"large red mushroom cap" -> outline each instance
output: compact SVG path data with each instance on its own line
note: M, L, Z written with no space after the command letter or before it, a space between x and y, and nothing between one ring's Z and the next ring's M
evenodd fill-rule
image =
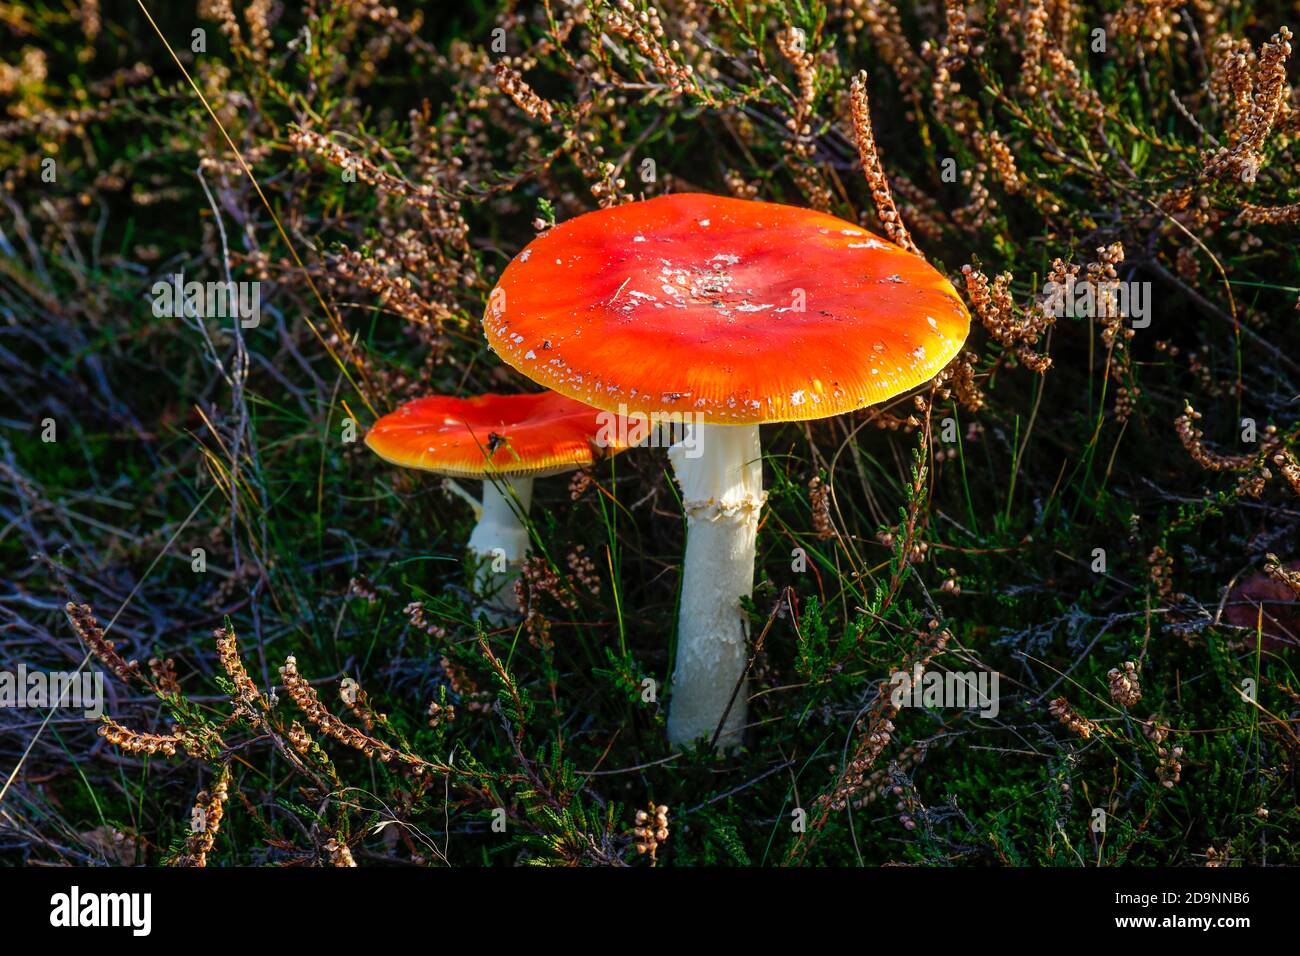
M430 471L447 476L465 478L543 476L587 466L602 455L622 450L616 443L618 428L602 429L602 412L553 392L507 395L487 394L470 398L434 396L412 400L375 422L364 441L380 457L396 465Z
M742 424L824 418L880 402L928 381L958 354L969 331L969 314L949 282L923 259L847 221L814 210L700 194L677 194L600 210L568 220L534 239L507 267L490 298L483 324L489 342L504 360L537 383L601 409L634 413L693 413L706 423Z

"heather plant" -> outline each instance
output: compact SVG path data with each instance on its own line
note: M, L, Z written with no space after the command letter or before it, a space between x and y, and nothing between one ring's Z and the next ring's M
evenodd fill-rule
M0 853L26 863L418 865L1212 865L1300 863L1300 649L1300 250L1300 107L1288 3L1029 0L893 4L879 0L600 0L438 3L85 0L63 6L0 4L0 426L0 672L102 671L105 718L0 695ZM480 323L504 266L538 235L581 213L684 191L777 202L829 212L923 256L958 289L974 321L964 350L930 383L880 405L826 419L763 426L764 510L748 617L746 725L740 750L672 749L665 736L686 526L664 449L636 448L536 488L514 619L485 620L460 553L476 518L463 496L437 476L387 466L362 444L374 420L414 397L536 390L488 349ZM998 702L891 694L898 674L995 675Z

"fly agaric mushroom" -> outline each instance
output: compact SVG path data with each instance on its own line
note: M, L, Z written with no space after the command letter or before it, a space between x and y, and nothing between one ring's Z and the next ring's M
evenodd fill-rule
M949 282L924 260L849 222L809 209L699 194L678 194L599 210L567 221L538 236L505 268L483 321L487 339L503 360L538 383L588 404L628 416L680 416L693 440L675 443L668 453L682 494L688 525L668 732L674 746L713 737L722 748L739 744L745 721L746 620L739 601L752 592L758 518L764 501L759 424L826 418L881 402L929 380L957 355L969 331L969 314Z
M512 584L530 542L524 521L530 506L534 479L565 472L592 464L604 452L622 450L613 440L603 440L603 448L596 446L605 414L555 392L509 395L487 394L469 398L434 396L413 400L375 421L364 441L381 458L396 465L434 472L449 478L483 479L482 501L476 505L478 519L467 544L468 551L488 573L478 579L485 592L485 609L490 617L499 621L516 610ZM617 428L604 428L615 439Z

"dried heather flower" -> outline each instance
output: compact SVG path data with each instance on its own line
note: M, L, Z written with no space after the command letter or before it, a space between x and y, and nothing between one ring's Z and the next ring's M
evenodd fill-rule
M1173 558L1160 546L1155 546L1147 558L1151 580L1157 593L1163 602L1172 603L1179 598L1174 592L1173 581Z
M730 194L736 198L745 199L755 199L759 191L758 185L747 181L742 174L733 169L729 169L723 178Z
M947 32L941 44L936 47L928 40L922 44L922 56L933 64L933 73L930 85L933 107L937 118L951 124L954 130L963 134L977 126L980 120L975 105L968 97L960 97L961 86L952 79L952 74L962 68L970 49L970 36L965 5L959 0L945 0L945 15L947 23Z
M297 672L296 659L290 655L280 669L286 692L302 712L307 720L328 736L371 757L385 763L395 760L409 764L421 764L419 759L404 753L346 724L328 711L320 702L316 690Z
M126 682L139 676L139 663L135 661L126 662L117 651L115 642L107 637L105 631L99 625L90 606L85 604L79 605L69 602L65 606L65 612L68 616L74 630L92 653L121 681Z
M1180 759L1183 753L1183 747L1175 745L1170 747L1158 746L1157 751L1158 762L1156 769L1156 776L1162 786L1168 789L1174 787L1181 779L1181 772L1182 766Z
M77 12L77 18L80 22L84 37L89 43L93 43L99 35L102 28L102 20L99 0L80 0L79 8Z
M882 681L878 686L877 697L859 722L863 731L846 766L838 772L837 779L830 793L818 798L818 803L823 812L843 809L847 804L872 787L871 771L875 762L892 740L898 708L893 705L888 682ZM943 652L951 638L950 630L938 629L937 622L932 622L931 632L921 634L919 646L911 666L923 669L937 656Z
M1300 224L1300 201L1289 205L1274 207L1264 207L1248 203L1244 204L1239 214L1241 220L1246 223L1253 224L1284 224L1293 225Z
M345 282L352 282L376 295L384 307L404 320L417 325L438 327L447 322L459 322L457 313L445 304L422 292L409 277L413 274L428 276L436 271L427 263L406 263L398 261L387 248L378 247L369 258L347 248L329 258L337 278Z
M915 104L919 104L921 78L924 72L924 64L908 41L903 31L900 14L895 6L885 0L865 0L854 4L860 11L861 16L850 23L850 37L863 25L872 38L874 49L898 79L900 88Z
M867 91L867 74L862 70L853 79L850 89L851 116L860 159L880 222L892 242L913 253L920 255L899 215L884 172L874 137Z
M1216 472L1225 471L1240 471L1250 468L1254 462L1256 455L1225 456L1210 452L1204 445L1204 433L1193 424L1203 416L1186 402L1184 414L1175 419L1175 426L1179 439L1192 458L1205 469Z
M1146 720L1141 722L1142 730L1147 739L1157 745L1161 745L1171 732L1169 724L1156 715L1152 715Z
M813 527L815 536L819 539L827 539L835 537L835 531L830 512L830 488L824 484L819 476L814 475L808 482L808 488Z
M1023 43L1024 57L1021 70L1021 86L1026 95L1040 97L1045 100L1057 96L1068 102L1077 113L1090 117L1098 127L1105 120L1105 111L1095 90L1086 86L1080 69L1060 47L1047 28L1049 14L1043 0L1030 0L1024 18L1025 34ZM1051 76L1046 86L1042 86L1044 69Z
M793 110L785 124L792 136L784 142L790 154L788 164L797 183L813 207L825 211L829 211L832 198L829 190L811 163L815 153L812 123L814 117L817 92L816 60L811 52L807 50L805 33L798 28L787 27L776 33L775 38L779 51L795 71L798 87Z
M635 814L636 825L633 831L636 851L640 855L649 854L652 864L656 861L658 848L669 838L669 823L668 808L665 804L657 806L651 803L648 810L640 810Z
M457 695L463 705L472 713L489 713L493 708L492 696L490 692L480 690L465 670L444 655L440 660L440 668L446 677L453 693Z
M437 191L434 186L426 183L415 185L402 178L380 168L368 158L334 142L320 133L295 127L290 130L288 136L290 145L297 151L312 153L341 169L354 173L358 180L374 186L382 192L403 199L432 214L438 212Z
M387 725L387 716L374 710L370 704L368 696L357 681L351 678L345 678L340 684L340 699L357 720L361 722L367 731L372 731L376 724Z
M978 147L1007 193L1014 194L1020 192L1024 185L1011 150L996 130L986 134L977 134L975 140Z
M897 788L894 781L899 775L906 774L918 767L925 759L927 748L925 744L912 744L900 751L896 759L890 762L888 767L876 770L863 780L861 797L851 802L854 809L861 809L895 792Z
M1003 272L990 283L987 277L972 265L967 264L962 267L967 293L976 316L999 344L1014 351L1019 360L1032 370L1042 374L1051 366L1051 359L1032 350L1053 320L1040 302L1025 312L1023 318L1017 318L1015 304L1010 292L1012 274Z
M220 24L220 31L229 41L232 48L238 52L245 50L238 21L234 12L232 0L200 0L198 7L198 14L201 18L217 20Z
M582 468L574 472L569 484L569 494L571 500L576 501L580 499L594 483L590 468Z
M38 88L47 80L48 70L47 56L44 51L36 47L23 47L20 63L15 66L0 61L0 95L10 96L24 88Z
M1088 286L1102 322L1101 338L1104 344L1115 349L1117 361L1126 369L1128 357L1126 346L1135 333L1133 329L1124 326L1123 321L1125 317L1120 307L1118 292L1118 267L1125 257L1125 250L1120 242L1096 249L1097 260L1086 265L1084 282Z
M1058 697L1049 703L1049 713L1070 730L1084 739L1090 738L1092 734L1099 729L1099 725L1076 712L1064 697Z
M1023 29L1023 55L1020 72L1020 89L1029 97L1038 96L1044 51L1049 41L1047 28L1048 24L1048 12L1041 0L1033 0L1026 8L1021 21Z
M1183 0L1127 0L1123 8L1111 17L1109 33L1114 36L1124 36L1139 40L1146 53L1153 53L1169 40L1173 34L1178 9L1184 5Z
M1125 661L1119 667L1111 669L1108 673L1110 696L1117 705L1128 708L1136 705L1142 695L1139 680L1139 670L1137 664L1132 661Z
M455 710L453 706L435 701L431 702L427 712L429 717L428 723L430 727L436 727L440 726L445 722L452 722L455 718Z
M332 837L324 846L331 865L335 867L355 867L356 863L346 842Z
M206 867L208 853L212 850L224 815L224 806L228 798L230 771L229 764L224 764L211 791L203 790L198 793L191 815L190 835L186 838L185 847L174 860L175 865L190 867Z
M160 659L155 657L149 660L148 665L157 688L162 694L176 695L180 694L180 687L175 668L175 662L173 658Z
M629 0L618 0L618 10L610 10L602 23L613 33L632 43L640 54L650 63L654 70L675 94L702 94L691 64L679 64L674 57L682 49L676 40L665 43L665 33L659 13L653 6L637 11L637 6Z
M976 381L975 367L978 357L974 352L967 350L958 355L934 380L934 395L937 400L945 400L955 396L959 405L964 409L971 412L979 412L985 406L985 398Z
M539 118L546 123L550 123L552 118L552 105L536 93L520 74L503 63L497 63L494 68L497 86L508 96L531 118Z
M138 732L128 729L110 718L104 717L103 722L98 729L98 735L105 738L110 743L129 753L147 755L161 753L165 756L174 756L182 738L178 735L166 735Z
M266 709L268 704L250 677L239 655L234 631L232 627L218 629L213 632L219 661L224 671L235 686L237 702L252 710Z
M294 720L291 724L286 736L291 747L298 752L305 755L315 747L315 741L300 723Z
M405 606L404 613L412 627L440 640L447 638L447 631L427 620L423 603L416 601Z
M372 584L365 575L357 575L350 578L345 597L349 598L358 597L372 604L378 600L378 596Z
M1283 565L1275 554L1267 553L1264 570L1267 575L1287 587L1296 597L1300 599L1300 571L1293 570Z
M245 10L245 18L249 26L249 45L253 58L259 62L265 62L267 53L272 47L271 30L272 8L271 0L250 0Z
M1228 137L1230 144L1207 152L1202 156L1201 180L1224 178L1253 183L1263 163L1261 148L1284 108L1289 89L1286 80L1286 63L1291 53L1291 31L1284 26L1261 46L1253 82L1253 93L1247 97L1240 59L1232 81L1235 97L1240 109L1237 120Z
M593 596L599 596L601 590L600 581L594 561L585 552L585 546L580 544L575 547L566 557L566 562L570 570L570 579L583 587Z
M1274 456L1273 461L1278 467L1283 477L1297 495L1300 495L1300 463L1290 451L1284 450Z

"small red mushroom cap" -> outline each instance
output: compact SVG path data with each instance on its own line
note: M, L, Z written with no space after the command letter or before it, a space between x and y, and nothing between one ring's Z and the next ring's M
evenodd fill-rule
M413 400L375 421L364 441L380 457L396 465L430 471L447 476L467 478L537 476L568 471L591 464L600 457L623 449L616 441L621 431L614 425L604 426L612 416L553 392L507 395L487 394L470 398L434 396Z
M878 403L928 381L958 354L969 332L969 314L951 284L923 259L853 224L815 210L701 194L679 194L603 209L568 220L537 237L508 265L490 298L483 323L487 339L502 359L537 383L595 407L632 414L694 413L707 423L742 424L824 418Z

